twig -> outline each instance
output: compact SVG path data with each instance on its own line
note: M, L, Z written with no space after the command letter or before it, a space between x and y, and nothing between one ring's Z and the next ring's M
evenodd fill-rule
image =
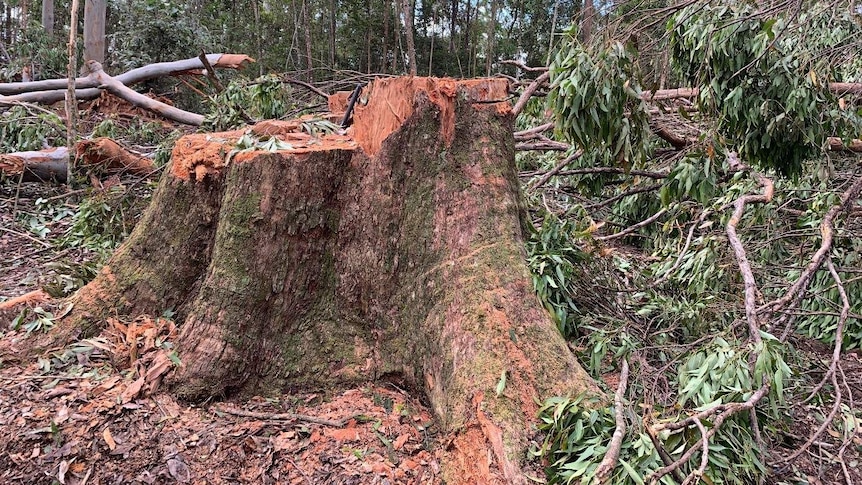
M702 423L699 419L695 418L694 422L701 434L702 450L701 462L699 468L691 472L685 479L681 485L688 485L692 483L698 483L703 475L707 467L709 454L708 440L706 439L707 431Z
M623 401L627 385L629 370L629 366L627 360L623 357L620 377L620 381L614 397L615 423L616 427L604 457L596 470L595 475L596 481L601 484L606 482L609 478L617 463L626 429L626 425L623 410Z
M52 246L48 243L37 239L27 234L3 227L0 227L0 231L2 231L26 238L41 245L46 248L51 248Z
M658 279L654 282L653 286L658 286L666 282L681 264L684 257L692 241L694 232L704 221L710 213L710 209L705 209L689 229L685 243L676 260L672 266Z
M535 190L545 184L552 177L561 171L565 166L581 157L583 154L583 150L579 150L562 160L555 166L555 167L544 175L534 184L528 190Z
M321 90L310 84L306 82L288 77L284 79L285 82L303 87L316 94L324 98L328 99L329 95Z
M337 421L305 415L292 413L269 413L249 411L238 409L215 407L215 411L238 416L258 419L271 420L302 421L332 427L343 427L350 419L341 420Z
M585 209L590 210L595 210L612 204L619 200L629 196L660 189L663 184L656 184L652 185L637 187L600 202L586 206Z
M835 334L835 342L832 357L827 371L820 382L814 388L804 402L808 402L821 390L825 383L835 373L840 358L840 354L843 341L843 331L850 312L850 302L840 277L836 270L832 261L831 256L827 256L826 263L830 274L835 282L842 301L842 308Z
M838 203L830 208L824 217L820 227L822 242L809 264L796 281L782 297L766 304L757 311L766 310L774 312L781 310L793 309L798 303L807 289L812 277L821 266L827 255L831 251L834 235L834 221L836 217L850 206L850 202L857 199L862 188L862 175L842 194ZM785 341L790 332L790 314L786 313L772 326L787 322L787 325L780 340Z
M612 234L605 236L599 236L595 238L596 240L605 241L623 237L635 231L652 223L662 216L663 214L667 212L667 209L663 208L650 217L617 233Z
M782 460L785 464L785 466L794 460L810 448L811 445L821 436L828 426L830 426L842 402L842 394L839 386L837 382L836 374L834 372L831 377L832 382L835 389L835 401L830 412L818 429L814 432L804 444L792 454Z
M654 447L657 450L660 457L665 466L668 467L674 463L672 458L661 444L651 426L647 425L644 428ZM685 479L684 477L678 468L671 470L671 472L679 483Z
M212 80L217 92L221 92L225 89L223 85L220 81L212 66L207 58L206 52L202 48L199 58L204 66L207 72L207 76Z
M649 478L651 484L657 483L662 477L672 472L689 461L703 440L708 440L715 434L726 419L735 413L753 408L766 394L770 388L768 383L760 387L749 399L742 403L732 403L725 405L719 405L699 413L682 421L688 423L693 423L695 419L701 419L711 414L717 409L721 408L725 410L715 418L712 429L711 427L707 432L697 443L686 451L677 461L654 472ZM679 429L685 426L676 426L683 422L677 423L667 423L653 428L652 432L656 433L663 429Z
M300 468L297 465L290 457L284 456L286 457L282 457L297 470L304 478L307 484L308 483L313 483L306 473Z
M540 86L549 80L550 76L550 71L546 71L533 81L523 92L514 106L512 110L513 115L516 116L522 111L531 97Z
M527 66L526 64L521 61L511 60L502 60L497 63L507 65L512 65L517 67L522 70L530 72L544 72L548 71L548 67L544 66L534 67Z

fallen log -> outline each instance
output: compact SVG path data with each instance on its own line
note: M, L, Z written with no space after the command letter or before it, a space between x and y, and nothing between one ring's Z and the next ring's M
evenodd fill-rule
M63 100L68 82L66 78L28 82L0 83L0 104L7 104L14 101L46 104L50 104ZM179 61L157 63L143 66L114 77L115 80L127 86L153 79L180 74L206 74L205 67L198 57ZM213 68L242 69L255 59L239 54L210 54L205 57ZM80 100L96 99L101 92L99 80L87 76L76 79L76 98Z
M103 88L112 94L129 102L136 106L152 111L166 118L176 122L199 127L204 122L204 116L196 113L188 112L146 96L133 90L103 71L101 63L89 59L85 64L89 77L96 80L99 84L100 89Z
M76 144L75 151L79 166L93 172L100 174L112 174L129 173L141 175L148 175L156 169L151 159L130 153L108 137L89 140L82 140ZM52 181L65 184L70 151L65 147L55 147L42 150L0 154L0 174L12 177L23 176L22 180L36 182Z

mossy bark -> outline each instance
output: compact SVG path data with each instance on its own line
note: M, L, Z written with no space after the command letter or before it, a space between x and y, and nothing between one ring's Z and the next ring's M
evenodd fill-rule
M170 379L174 392L192 401L235 393L264 393L295 387L355 384L393 375L424 390L444 428L453 433L444 467L446 483L524 483L523 469L538 402L546 397L596 391L533 294L523 255L522 210L514 162L512 116L506 108L476 102L474 91L459 87L448 112L422 90L416 93L410 113L371 157L361 149L320 149L311 153L255 152L195 181L166 172L147 215L97 279L79 293L73 322L91 322L108 313L160 312L175 307L182 328L177 347L183 364ZM452 118L454 109L454 131L441 130L441 118ZM498 396L494 388L505 374L506 387Z

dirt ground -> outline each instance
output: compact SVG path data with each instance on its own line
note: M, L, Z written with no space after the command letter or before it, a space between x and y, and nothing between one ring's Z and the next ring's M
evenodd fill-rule
M21 359L29 343L24 330L8 331L18 311L0 314L0 484L150 484L161 483L224 484L242 483L285 484L433 484L439 471L437 452L440 438L429 410L406 392L388 383L332 393L314 392L251 399L241 403L219 402L194 406L181 403L156 388L167 365L171 340L177 332L171 321L143 317L131 322L112 320L103 335L32 359ZM70 223L68 216L52 220L35 203L41 197L62 206L67 196L62 188L36 184L16 184L7 182L0 185L0 254L4 255L0 277L0 302L56 282L69 266L84 262L95 255L81 249L58 249L54 246ZM57 314L64 309L53 300L29 304ZM47 231L43 238L29 229L34 219ZM68 206L74 208L75 197L69 197Z
M181 403L158 389L162 376L170 366L170 343L177 330L170 321L153 316L130 321L110 320L103 335L32 358L21 359L29 343L24 330L10 331L8 326L18 312L0 312L0 484L145 484L168 483L217 484L439 484L439 458L446 441L427 408L415 397L389 383L330 392L306 390L302 393L232 402ZM45 217L35 201L53 198L54 206L76 209L76 197L55 186L0 182L0 302L45 286L59 285L68 269L95 256L84 249L54 247L70 223L69 217ZM804 454L782 465L779 457L789 457L821 423L831 406L831 402L791 404L791 426L770 433L774 441L768 467L774 471L769 484L821 484L862 483L859 459L862 441L858 423L850 438L831 428ZM813 366L804 370L813 382L824 372L831 350L824 345L795 340L794 345ZM858 351L845 354L841 360L850 396L862 396L862 360ZM851 419L859 404L846 398L846 407L837 419ZM37 304L56 314L64 309L54 300ZM39 228L48 229L43 238L31 229L35 219Z

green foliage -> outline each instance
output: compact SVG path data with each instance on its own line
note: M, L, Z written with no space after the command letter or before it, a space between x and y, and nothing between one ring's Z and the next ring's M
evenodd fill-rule
M757 15L754 4L740 3L736 4L693 5L678 12L669 22L671 60L684 80L700 88L697 104L703 113L713 113L717 130L731 149L737 150L743 160L787 174L799 175L803 162L819 155L826 137L846 131L855 117L841 112L825 84L832 73L812 57L810 48L799 44L808 25L802 22L793 22L784 17L770 18Z
M805 300L802 304L803 313L798 321L797 329L802 334L829 344L834 344L842 306L842 302L837 286L828 271L824 269L817 272L812 279L811 284L815 296ZM862 243L857 239L842 241L846 247L840 247L833 250L833 259L838 267L849 268L859 268L861 263ZM841 271L839 274L851 305L850 310L852 314L859 315L862 311L862 281L854 277L855 273ZM842 349L849 350L862 347L862 319L851 317L846 320L842 340ZM800 273L797 269L788 273L788 281L796 279Z
M82 247L106 257L128 236L134 225L134 221L127 218L126 212L137 213L132 209L133 204L139 206L142 202L133 194L129 193L124 186L115 186L105 191L94 195L83 200L72 218L72 223L63 238L63 244L67 247Z
M60 129L63 125L62 120L55 114L38 110L32 111L23 106L14 106L9 109L0 113L0 152L9 152L39 150L47 146L57 146L65 143L65 133Z
M615 428L614 407L602 407L600 402L591 398L580 396L575 398L552 398L546 401L540 411L540 430L547 434L540 448L533 451L533 455L546 458L550 463L546 471L549 484L594 483L594 474L605 454ZM662 466L660 458L647 435L629 430L621 448L618 467L612 473L609 484L643 484L647 475ZM671 484L668 479L661 482Z
M0 82L20 81L20 76L25 67L31 69L31 74L34 79L45 79L65 77L68 60L66 45L49 38L39 22L30 22L25 29L18 30L16 42L7 44L5 49L9 56L8 62L0 67Z
M579 277L575 265L586 258L586 254L579 250L575 244L578 236L569 221L555 219L549 216L545 220L541 228L531 233L526 245L527 253L527 263L532 273L534 288L540 300L553 317L561 333L565 336L571 336L576 332L578 308L574 303L571 284L573 279Z
M224 91L215 96L211 101L210 110L205 119L202 129L209 131L222 131L237 128L261 119L279 119L294 107L291 98L291 89L284 84L277 75L267 75L253 81L238 79L231 82Z
M31 310L28 308L23 309L10 324L11 330L24 330L28 334L35 332L46 332L55 326L55 316L41 307L36 307Z
M550 67L552 88L548 102L556 117L558 128L566 138L579 147L589 150L606 165L615 164L630 167L645 160L648 152L649 124L644 102L640 98L641 90L636 76L635 49L632 43L611 42L606 45L583 45L577 40L574 30L570 29L566 33L563 44Z
M212 44L207 30L197 21L190 5L172 0L113 0L109 6L111 23L108 56L111 64L124 71L151 63L173 61L197 56L201 49L209 50Z
M667 206L673 201L692 199L702 204L706 204L716 195L718 182L718 170L721 164L716 164L714 158L698 152L688 152L672 169L665 180L660 191L660 198L663 205Z

